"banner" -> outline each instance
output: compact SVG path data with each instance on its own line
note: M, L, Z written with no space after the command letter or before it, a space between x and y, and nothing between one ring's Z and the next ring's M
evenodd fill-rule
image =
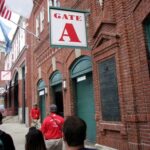
M11 42L8 37L8 35L11 29L7 26L0 20L0 27L2 32L5 39L6 46L5 51L8 53L11 49Z
M6 6L5 0L0 0L0 16L6 19L10 20L12 13Z
M2 82L4 80L11 80L11 72L9 71L1 71L1 78Z

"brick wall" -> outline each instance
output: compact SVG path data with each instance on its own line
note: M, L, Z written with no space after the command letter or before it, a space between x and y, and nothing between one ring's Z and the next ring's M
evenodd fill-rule
M4 52L0 52L0 71L3 71L4 69L4 65L5 53ZM3 87L4 87L5 83L5 81L2 81L0 78L0 86Z
M148 1L128 1L126 0L122 1L112 1L113 5L111 10L107 10L111 4L110 0L106 5L104 1L104 9L108 11L108 13L112 10L114 15L110 16L104 15L103 20L109 20L116 23L115 27L110 27L114 30L108 30L108 22L104 24L102 20L99 29L99 37L97 32L97 37L101 38L107 38L108 41L101 43L99 38L99 45L95 42L97 48L93 50L94 60L94 70L97 70L97 64L104 59L106 59L114 55L116 59L117 70L117 74L119 89L119 96L122 118L121 116L121 121L116 127L115 122L107 123L103 122L101 115L97 117L99 122L100 134L98 136L100 143L119 149L149 149L150 145L149 140L149 110L149 84L150 80L149 79L148 65L146 57L146 52L142 22L150 12L149 7ZM99 109L99 102L100 96L99 89L100 87L96 86L95 89L96 93L97 113ZM109 43L114 40L114 37L110 37L112 34L117 35L116 42L118 44L112 53L113 49ZM97 72L95 72L95 81L95 85L98 81ZM107 36L102 35L107 29ZM112 133L115 137L111 138ZM115 141L117 137L117 144ZM144 127L147 130L143 130ZM110 46L112 48L107 48ZM98 42L98 38L96 39Z
M148 150L150 146L150 135L149 120L150 108L149 104L150 94L150 83L148 67L146 56L145 40L143 31L142 22L150 12L149 0L142 1L140 0L113 0L105 1L103 6L99 5L98 0L71 1L61 0L61 7L85 10L91 11L88 17L88 41L92 51L81 50L81 54L78 58L85 55L92 57L93 63L93 78L94 86L95 108L96 113L95 116L97 128L97 143L121 150L125 150L129 149L136 150ZM72 89L72 82L70 78L70 71L71 66L76 59L75 50L66 48L61 49L51 48L49 45L49 35L48 30L49 26L46 19L45 21L44 30L40 35L40 42L34 37L28 35L27 41L29 48L27 54L27 83L26 90L27 94L28 106L31 107L31 103L37 99L37 85L39 80L43 79L48 89L48 93L46 97L46 105L47 111L50 103L54 100L50 93L52 88L49 85L49 79L54 72L52 60L55 58L56 62L56 70L58 70L62 73L63 79L66 79L67 83L67 90L63 90L64 108L65 117L75 113L73 90ZM104 60L115 56L118 87L119 102L121 114L121 122L108 122L102 120L100 86L99 83L100 78L98 72L98 64ZM35 33L35 18L41 7L47 8L46 2L38 1L40 5L35 7L29 22L29 30ZM38 68L41 68L41 78L39 78Z

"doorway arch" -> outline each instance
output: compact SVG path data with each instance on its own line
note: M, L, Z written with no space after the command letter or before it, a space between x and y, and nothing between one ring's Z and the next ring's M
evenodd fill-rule
M14 114L17 115L18 115L19 102L18 101L18 72L17 72L14 79Z
M57 106L57 114L62 115L60 116L64 116L63 102L63 98L62 83L62 73L61 75L60 70L59 72L58 70L54 72L50 78L50 85L52 93L53 99L53 104L54 102Z
M38 83L38 94L39 106L41 113L41 119L40 117L41 121L42 122L46 116L46 112L45 101L45 86L46 88L45 82L41 79Z
M71 67L70 72L70 76L71 76L74 87L75 99L75 111L77 116L81 118L86 122L87 126L87 141L93 143L95 143L96 139L96 129L95 112L94 97L93 88L92 69L92 64L91 57L85 56L83 56L75 61Z

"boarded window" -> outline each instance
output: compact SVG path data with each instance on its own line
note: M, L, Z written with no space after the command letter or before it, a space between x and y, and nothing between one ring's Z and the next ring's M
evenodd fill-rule
M100 89L102 113L102 117L104 121L120 121L120 109L119 104L118 89L116 73L116 68L115 59L114 57L109 59L108 59L104 61L99 64L100 84Z

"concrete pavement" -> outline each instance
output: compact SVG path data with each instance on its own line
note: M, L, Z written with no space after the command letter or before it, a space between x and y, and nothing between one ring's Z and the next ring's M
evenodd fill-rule
M26 124L22 124L18 123L18 121L17 116L13 117L8 117L3 120L3 124L1 126L0 124L0 129L8 133L12 136L16 149L17 150L24 150L25 148L25 136L28 131L28 128L24 125Z
M20 124L18 121L18 116L9 116L3 119L3 123L4 124L0 125L0 129L8 133L12 136L16 149L17 150L25 150L25 135L26 135L28 131L28 127L25 126L25 124ZM86 143L86 147L92 148L95 147L99 150L116 150L116 149L104 146L97 144L94 145L96 146Z

